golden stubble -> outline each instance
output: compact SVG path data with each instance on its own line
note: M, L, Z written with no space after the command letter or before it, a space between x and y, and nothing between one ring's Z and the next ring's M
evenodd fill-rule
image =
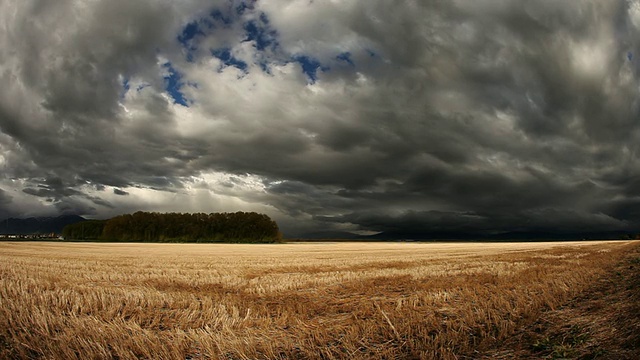
M505 243L302 243L263 245L195 244L4 243L0 243L0 357L21 358L112 359L256 359L430 358L453 359L473 354L511 335L517 328L532 322L542 311L561 305L608 271L635 242Z

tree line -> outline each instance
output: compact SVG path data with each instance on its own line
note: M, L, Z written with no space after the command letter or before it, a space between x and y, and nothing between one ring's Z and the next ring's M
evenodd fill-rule
M132 214L120 215L107 220L93 220L85 221L66 226L63 230L63 237L68 240L164 242L199 242L270 243L280 241L281 237L277 223L266 215L253 212L215 213L173 213L137 212Z

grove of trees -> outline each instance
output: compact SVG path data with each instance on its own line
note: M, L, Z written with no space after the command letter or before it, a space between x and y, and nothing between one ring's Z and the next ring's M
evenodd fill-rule
M245 243L270 243L279 241L281 237L278 226L273 220L266 215L253 212L215 213L208 214L200 213L173 213L137 212L133 214L120 215L108 220L91 220L70 225L64 228L63 235L68 240L130 241L153 242L222 242Z
M104 226L104 224L108 221L104 220L87 220L68 225L63 228L62 234L65 239L88 240L101 240Z

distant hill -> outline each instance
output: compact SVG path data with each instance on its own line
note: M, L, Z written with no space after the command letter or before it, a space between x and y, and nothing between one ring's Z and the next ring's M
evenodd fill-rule
M33 217L21 219L19 218L12 218L6 219L0 222L0 234L19 234L23 235L32 234L43 234L52 233L61 234L62 230L65 226L87 220L79 215L62 215L55 217Z
M617 231L583 232L521 231L494 233L467 232L461 231L407 232L383 232L372 235L359 235L347 232L335 231L316 231L302 234L288 238L288 240L298 241L309 240L332 240L355 241L436 241L440 240L447 241L560 241L583 240L599 240L632 239L640 238L640 231Z
M362 236L348 232L340 231L318 231L314 232L310 232L298 235L291 238L302 239L318 240L325 239L339 239L343 240L350 239L358 239L362 238Z
M399 233L383 232L366 238L373 240L467 240L472 241L476 240L483 241L506 241L510 240L519 241L548 240L605 240L629 238L635 238L637 232L610 231L606 232L559 232L539 231L517 232L510 232L487 234L468 232L456 232L450 231L448 232L414 233Z

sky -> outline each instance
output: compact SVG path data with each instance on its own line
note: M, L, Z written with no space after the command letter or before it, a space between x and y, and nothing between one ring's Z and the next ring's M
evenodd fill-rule
M180 212L221 212L254 211L270 215L288 237L318 231L348 231L353 233L460 231L487 234L512 231L599 231L640 229L640 0L558 0L405 0L255 0L5 0L0 3L0 218L73 214L99 219L137 211Z

